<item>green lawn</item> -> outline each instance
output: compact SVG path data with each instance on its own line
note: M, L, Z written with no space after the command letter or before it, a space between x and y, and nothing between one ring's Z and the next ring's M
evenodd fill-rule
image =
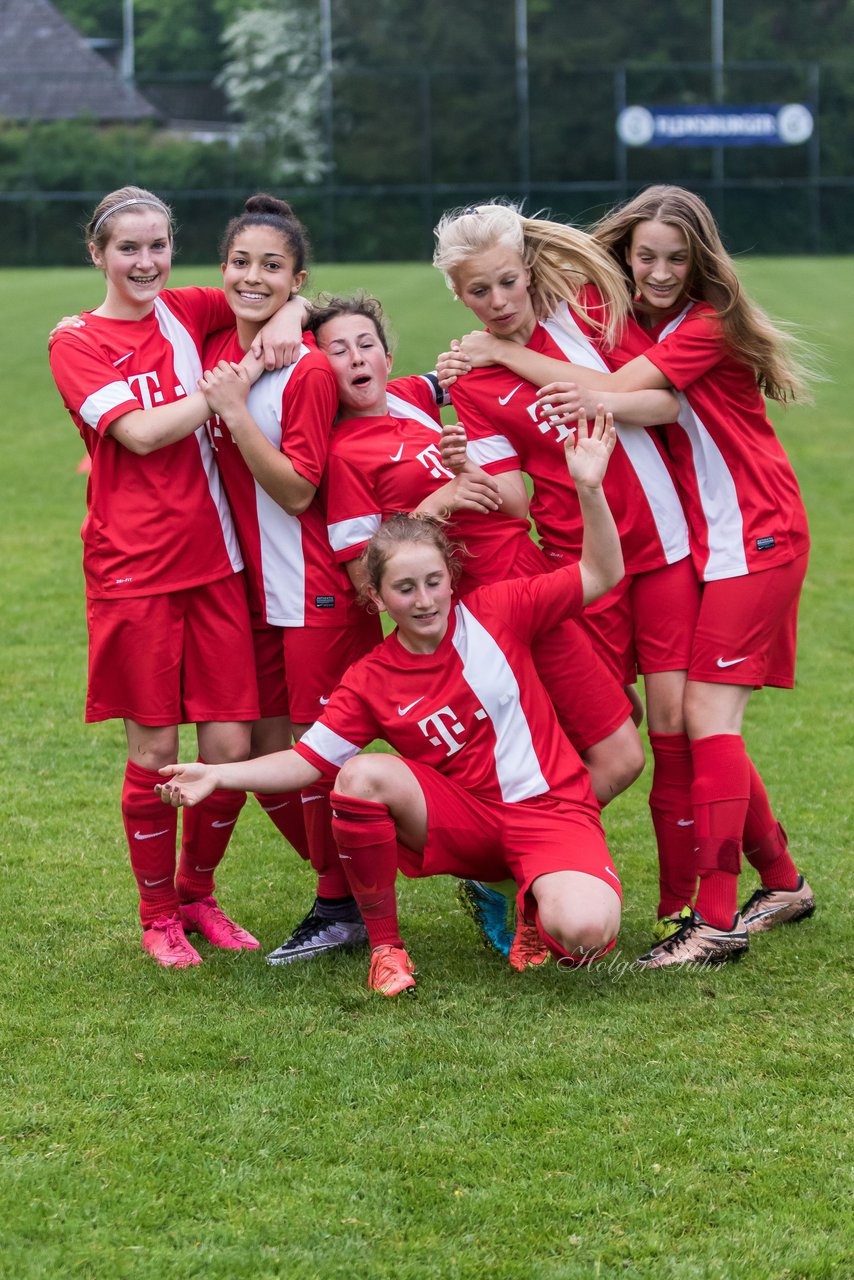
M624 880L626 917L615 957L585 975L552 969L517 976L481 950L447 880L402 884L403 931L420 970L417 1000L400 1004L368 995L363 955L270 971L260 955L210 953L199 971L163 972L142 955L118 803L124 759L120 725L84 726L85 636L79 533L85 482L74 470L83 450L49 378L44 338L55 317L100 301L100 277L83 269L1 274L9 334L3 349L3 486L2 841L0 860L2 1083L0 1103L0 1275L18 1280L41 1277L261 1280L480 1278L536 1280L850 1277L854 1272L852 1093L851 837L854 554L851 537L854 259L746 261L746 281L774 313L798 322L823 353L828 380L818 388L817 407L774 414L801 480L814 531L814 555L803 599L799 688L756 695L748 715L747 740L820 903L811 922L758 939L743 964L712 973L636 973L628 964L646 945L655 907L655 861L644 779L606 813L609 840ZM279 943L309 904L311 879L250 800L219 881L223 903L269 947ZM381 296L398 335L398 371L425 369L467 318L427 266L318 267L316 288L367 287ZM200 282L199 272L176 271L174 283Z

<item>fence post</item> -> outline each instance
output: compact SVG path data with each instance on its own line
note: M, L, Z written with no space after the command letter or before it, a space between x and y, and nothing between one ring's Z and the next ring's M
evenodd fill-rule
M808 82L814 121L813 131L808 144L808 165L810 200L810 220L812 253L820 254L822 237L821 233L822 217L821 167L819 125L820 113L820 65L812 62L808 69Z

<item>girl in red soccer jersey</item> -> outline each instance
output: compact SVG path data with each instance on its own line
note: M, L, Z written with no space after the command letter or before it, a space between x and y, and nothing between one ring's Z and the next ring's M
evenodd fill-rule
M468 553L462 568L462 589L519 576L536 576L550 566L529 538L526 491L515 460L497 459L453 477L441 464L439 449L441 430L434 387L423 377L402 378L388 383L391 361L380 305L373 298L333 298L315 309L308 321L336 376L340 410L330 444L325 490L330 542L338 559L346 564L358 586L364 572L360 556L383 519L398 511L418 511L450 520L449 532L463 543ZM562 724L591 771L595 793L603 805L635 779L642 766L642 752L625 697L574 622L565 622L551 630L544 628L535 645L537 668L550 692Z
M414 987L413 966L399 936L394 885L398 867L407 875L514 876L520 909L537 923L519 930L515 945L520 956L544 943L567 963L584 963L612 946L620 918L619 881L608 854L586 770L558 727L553 708L530 658L530 642L540 626L571 616L618 581L623 569L618 536L601 485L614 440L613 423L600 414L589 437L585 423L566 451L585 519L581 561L554 573L481 587L459 601L453 600L453 563L441 528L429 517L396 516L373 535L367 553L368 590L377 607L387 611L398 628L381 645L350 668L319 719L293 750L241 764L169 766L159 793L166 804L197 804L219 786L275 791L309 784L322 776L334 777L335 834L373 946L369 987L390 996ZM377 736L386 739L401 755L358 753Z
M628 354L635 356L609 379L584 374L585 385L562 392L546 388L549 401L574 413L580 400L601 399L605 385L620 391L642 387L674 387L680 394L679 418L666 429L666 440L689 517L693 558L704 586L685 692L685 715L693 762L692 791L699 885L695 912L678 934L640 959L648 967L736 958L747 949L749 934L812 915L815 898L788 853L786 834L772 812L762 780L746 752L741 726L751 689L767 685L791 688L794 681L797 607L808 558L808 525L795 475L767 417L763 395L782 402L803 397L804 383L789 341L744 294L709 209L697 196L680 188L656 186L609 214L592 231L621 267L634 293L636 318L625 337ZM737 883L742 851L760 874L762 885L738 912Z
M261 192L247 199L244 212L229 223L221 241L223 287L237 326L210 336L203 351L208 372L201 385L217 417L210 433L246 563L262 718L252 727L253 756L287 748L312 724L349 664L383 639L379 619L361 608L345 570L332 559L326 533L326 516L316 493L326 461L328 437L338 404L336 381L312 335L306 335L293 364L263 376L252 386L239 364L268 320L305 282L309 246L306 232L287 203ZM366 942L367 935L341 866L332 834L328 790L314 786L301 795L264 795L261 805L288 840L309 857L318 875L317 898L307 916L267 959L270 964L283 964ZM235 804L233 791L222 794Z
M570 427L558 416L542 412L538 388L569 362L609 370L602 353L619 331L626 311L625 287L614 264L585 233L539 218L524 218L512 205L490 204L444 216L437 228L434 260L455 293L488 329L465 336L451 356L440 357L440 373L466 372L451 385L451 396L466 429L469 455L478 461L482 450L503 439L533 481L532 515L548 559L555 566L578 557L580 510L571 483L559 460L560 442ZM650 804L659 852L660 890L657 931L675 930L693 892L693 882L685 870L691 847L690 752L684 729L682 704L690 648L699 600L699 587L690 561L687 522L661 441L643 424L666 421L678 409L674 395L655 390L625 395L610 393L605 403L618 420L618 443L605 485L620 533L627 572L619 587L584 613L584 621L615 673L626 685L643 673L654 768Z
M200 352L204 335L232 319L222 292L211 289L164 290L170 270L173 232L170 210L155 194L128 186L103 198L86 229L90 256L107 281L102 305L53 337L50 356L54 378L92 459L83 534L90 651L86 721L122 717L129 746L121 804L132 866L139 888L143 947L163 966L185 967L201 961L184 932L199 931L214 945L230 949L257 948L256 940L224 915L213 896L213 874L236 816L223 815L215 800L185 822L176 879L176 821L166 819L152 791L159 767L177 757L179 723L197 723L200 753L208 760L232 760L246 755L250 723L257 715L257 695L242 562L230 514L202 425L212 412L204 394L195 388L202 371Z
M358 585L362 568L359 557L382 519L400 510L425 512L450 518L453 537L460 539L468 552L462 571L462 589L519 576L531 576L547 571L549 564L531 540L526 516L528 501L517 459L482 446L483 468L471 464L456 478L443 467L440 455L440 426L434 380L420 377L398 379L387 385L391 362L379 302L361 297L331 299L315 310L309 322L336 375L341 411L331 440L325 487L330 543ZM534 641L537 669L553 699L561 723L588 766L596 796L603 805L633 782L643 766L643 752L626 698L574 619L543 630ZM507 955L512 942L515 890L506 895L497 887L468 882L461 886L461 901L480 926L486 944Z

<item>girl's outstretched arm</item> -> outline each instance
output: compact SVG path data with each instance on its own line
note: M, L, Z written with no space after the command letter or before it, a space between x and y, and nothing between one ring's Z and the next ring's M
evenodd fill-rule
M624 426L653 426L675 421L679 411L679 401L675 392L663 388L628 391L597 389L587 378L596 372L581 366L573 365L565 369L561 380L543 386L538 399L538 414L543 420L553 424L571 422L582 409L592 420L599 404ZM600 374L596 375L601 378L616 378L617 374ZM567 373L573 378L578 381L567 381ZM644 361L653 369L650 361Z
M169 780L155 787L156 792L164 803L177 807L193 807L205 799L216 789L273 793L284 791L298 791L313 784L323 775L294 750L290 749L246 761L211 765L199 762L173 764L160 769L159 773Z
M588 426L586 415L579 415L576 430L564 441L568 469L577 493L584 523L580 563L584 603L588 604L603 595L621 580L625 571L618 531L602 486L609 459L616 443L616 434L612 416L599 405L592 430Z

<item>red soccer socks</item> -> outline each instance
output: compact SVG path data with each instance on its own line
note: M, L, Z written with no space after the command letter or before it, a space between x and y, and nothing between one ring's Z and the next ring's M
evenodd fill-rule
M163 780L157 771L146 769L129 760L126 765L122 796L122 813L129 849L131 866L140 892L140 917L144 927L159 917L178 913L178 898L174 883L176 850L177 810L163 804L153 789Z
M388 945L402 948L397 917L395 886L398 864L396 831L387 806L334 792L331 796L332 810L332 827L346 875L368 931L371 948Z
M649 805L657 842L659 863L659 893L658 918L677 914L685 906L692 903L696 887L696 869L694 819L691 792L693 773L691 747L687 734L666 734L650 732L649 738L654 758L654 769Z

